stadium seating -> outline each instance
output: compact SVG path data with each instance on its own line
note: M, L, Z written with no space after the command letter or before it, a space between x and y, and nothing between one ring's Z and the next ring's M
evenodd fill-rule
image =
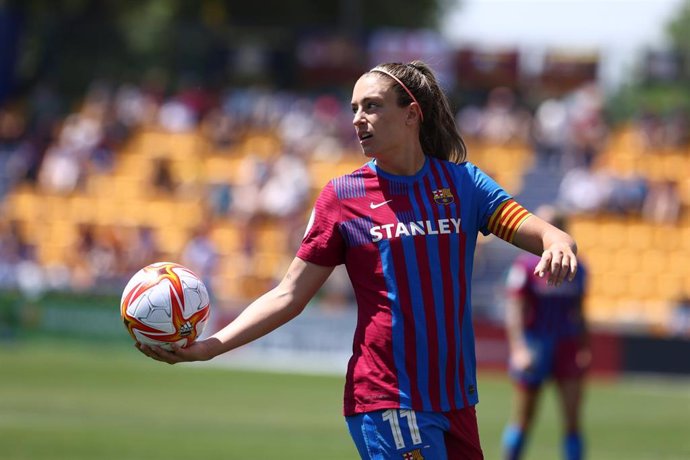
M588 262L592 273L590 291L587 301L588 314L597 322L611 325L630 324L642 324L661 330L668 326L675 303L681 294L690 294L690 221L685 211L677 223L659 224L645 220L640 216L619 216L606 214L574 216L571 225L584 259ZM686 209L690 203L690 151L682 148L666 148L654 149L644 148L633 127L627 126L616 131L597 162L598 166L622 175L637 174L651 181L668 180L678 183L681 201Z
M251 133L242 143L218 150L198 132L174 133L147 129L135 134L117 155L113 172L91 174L83 188L66 195L50 193L25 185L18 187L7 196L5 206L9 218L18 220L36 246L41 264L63 263L77 238L79 224L132 228L142 225L152 226L165 258L176 260L194 228L209 218L207 192L209 184L233 184L237 181L240 161L249 153L269 157L281 146L272 133ZM571 228L592 275L586 307L591 318L599 324L663 325L667 322L676 297L690 281L690 220L684 216L677 225L655 225L638 216L586 215L573 215ZM243 250L243 236L232 216L215 216L210 236L222 258L214 289L221 300L253 297L271 286L290 260L293 250L278 222L263 218L256 227L256 251L249 256ZM646 177L663 178L678 181L686 206L690 201L690 154L682 151L649 152L639 147L631 130L623 129L614 135L599 163L622 173L644 173ZM533 164L533 154L526 145L498 146L469 141L470 160L491 175L511 193L520 192L524 175ZM329 178L352 171L367 161L360 154L346 155L337 161L318 159L308 164L314 197ZM157 190L152 182L156 161L166 158L176 182L174 191Z

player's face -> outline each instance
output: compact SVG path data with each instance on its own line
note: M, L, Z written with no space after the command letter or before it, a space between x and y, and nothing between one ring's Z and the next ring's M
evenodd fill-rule
M377 158L393 154L403 148L405 141L405 131L408 108L399 106L397 102L397 95L393 88L393 83L387 78L383 78L375 74L366 74L359 79L354 86L351 105L354 116L353 122L362 150L366 156Z

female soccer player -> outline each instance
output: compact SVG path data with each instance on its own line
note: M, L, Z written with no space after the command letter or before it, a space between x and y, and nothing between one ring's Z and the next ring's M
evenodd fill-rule
M478 232L491 233L542 257L534 272L556 285L576 275L576 244L570 236L529 213L473 164L465 161L466 150L447 100L431 69L420 60L406 64L392 63L379 65L362 75L354 86L351 103L355 130L363 152L371 160L353 173L330 180L318 197L298 253L279 285L253 302L234 320L210 338L173 352L141 345L140 350L152 358L171 363L209 359L261 337L298 315L338 264L345 264L358 304L358 321L354 336L353 352L347 371L343 409L351 435L363 459L482 459L474 405L478 402L470 294L473 254Z
M586 271L581 263L573 282L552 288L533 274L533 268L541 259L529 253L518 257L510 269L507 281L509 299L506 314L506 325L510 348L510 374L515 384L515 407L512 421L505 429L503 439L504 456L506 460L516 460L521 458L526 440L531 428L542 386L549 379L553 378L556 382L560 398L564 423L563 455L566 460L581 460L584 456L583 442L580 427L580 415L585 371L591 360L588 331L582 308L586 285ZM556 227L565 230L565 217L551 206L541 206L535 214Z

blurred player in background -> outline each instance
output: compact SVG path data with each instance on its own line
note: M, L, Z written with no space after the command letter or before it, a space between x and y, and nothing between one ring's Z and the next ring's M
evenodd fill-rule
M557 286L577 273L576 247L572 237L526 211L489 177L466 160L466 150L447 99L430 68L420 60L408 64L392 63L379 65L359 78L352 93L353 124L363 152L371 160L353 173L331 180L321 191L297 254L280 284L252 303L237 318L211 337L172 352L139 344L142 353L168 363L209 359L261 337L300 314L337 265L344 264L353 286L358 310L358 321L345 383L344 412L351 435L362 459L482 459L475 408L478 399L470 285L473 256L478 232L494 234L541 257L535 272Z
M585 293L586 273L581 264L573 282L549 287L544 280L534 275L534 268L540 261L539 257L524 253L517 258L510 270L507 279L507 287L509 298L506 314L506 324L510 350L510 374L516 386L513 420L505 429L503 440L505 459L514 460L521 458L528 435L532 426L541 389L546 381L553 378L558 388L564 424L563 453L566 460L578 460L584 457L583 443L580 424L584 374L591 360L588 331L582 306ZM542 206L535 212L542 219L565 231L566 227L565 217L552 206Z

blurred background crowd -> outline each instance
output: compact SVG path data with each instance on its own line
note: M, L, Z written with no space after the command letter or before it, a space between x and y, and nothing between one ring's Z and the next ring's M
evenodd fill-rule
M599 326L639 328L661 334L690 335L690 99L690 3L678 2L677 11L664 28L668 38L665 47L642 49L626 79L611 87L600 78L606 50L547 49L538 66L527 69L523 49L449 43L437 26L447 3L427 0L408 8L396 1L364 6L355 0L302 8L288 1L254 5L218 0L195 2L149 0L123 3L91 1L34 1L0 1L0 288L35 300L50 291L119 293L130 276L142 266L158 260L174 260L189 266L206 280L218 309L231 309L275 284L298 246L317 191L331 178L364 164L351 124L350 91L355 78L378 62L424 60L437 70L457 112L457 124L469 147L469 157L531 209L546 202L564 208L593 278L586 308ZM514 252L504 244L485 237L478 248L475 270L476 314L495 319L500 309L500 287ZM318 298L321 308L350 308L353 301L345 275L338 269Z

